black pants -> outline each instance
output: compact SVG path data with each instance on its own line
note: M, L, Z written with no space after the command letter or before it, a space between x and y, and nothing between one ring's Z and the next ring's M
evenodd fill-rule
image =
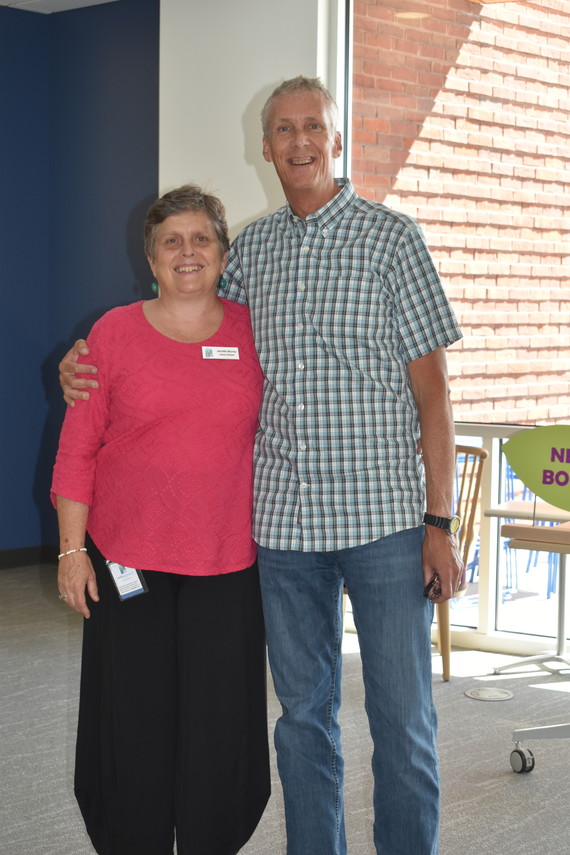
M264 632L257 567L213 577L192 577L145 571L149 592L120 602L101 555L89 544L89 552L96 570L101 603L90 603L91 618L85 621L75 779L75 792L92 842L99 855L172 855L175 830L178 855L234 855L248 841L262 814L270 793L267 729Z

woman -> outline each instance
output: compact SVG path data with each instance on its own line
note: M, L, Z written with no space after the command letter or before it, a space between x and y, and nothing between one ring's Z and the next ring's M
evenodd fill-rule
M251 537L252 455L262 384L247 308L217 297L229 246L224 208L218 200L190 184L166 194L150 207L145 224L145 250L157 284L157 299L112 309L95 324L88 339L91 354L97 356L99 389L88 402L67 410L51 485L60 528L59 597L85 617L75 781L75 792L94 846L99 855L172 855L175 834L178 855L234 855L252 835L269 797L264 634L254 544Z

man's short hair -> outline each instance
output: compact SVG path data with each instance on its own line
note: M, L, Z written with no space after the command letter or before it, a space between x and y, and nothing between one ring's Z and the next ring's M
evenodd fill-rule
M264 138L268 136L269 130L268 124L269 118L269 113L275 99L283 95L288 95L297 92L307 92L321 95L324 99L327 105L332 131L336 132L338 127L339 119L338 108L335 100L319 78L309 78L303 75L284 81L271 94L267 100L261 112L261 119Z

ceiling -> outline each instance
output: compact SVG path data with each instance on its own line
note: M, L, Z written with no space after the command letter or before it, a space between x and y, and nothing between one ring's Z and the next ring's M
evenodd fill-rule
M47 14L92 6L110 2L116 2L116 0L0 0L0 6L9 7L16 9L44 14Z

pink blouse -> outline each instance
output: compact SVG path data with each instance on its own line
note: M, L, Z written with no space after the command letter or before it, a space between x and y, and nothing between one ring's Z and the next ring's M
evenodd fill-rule
M211 575L239 571L255 561L255 545L251 536L253 449L263 380L254 346L248 308L223 299L224 317L220 328L208 341L194 344L176 342L159 333L146 320L140 302L110 310L94 326L88 338L90 355L82 361L98 365L99 390L92 390L90 400L67 409L52 481L52 501L58 495L90 506L87 529L103 556L126 566L191 575Z

